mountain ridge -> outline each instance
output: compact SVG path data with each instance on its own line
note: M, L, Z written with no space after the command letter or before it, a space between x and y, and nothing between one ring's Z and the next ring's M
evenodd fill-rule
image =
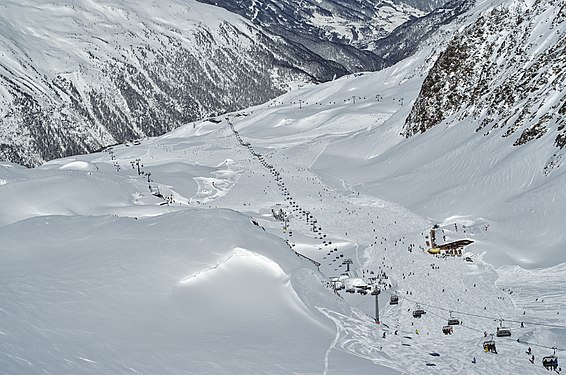
M0 158L29 166L36 166L54 158L91 152L124 141L162 134L188 122L262 103L299 85L328 81L352 72L381 69L414 52L427 36L444 23L455 18L420 17L424 12L404 3L358 0L354 3L335 0L312 2L305 9L294 7L294 1L276 6L267 1L263 14L256 8L245 8L248 20L219 8L193 1L173 1L164 6L148 0L134 3L106 0L96 3L65 0L56 4L36 4L35 0L8 0L1 6L0 69ZM429 30L418 38L408 37L424 27ZM288 25L269 21L270 17L288 19ZM407 35L400 35L397 25L406 24ZM387 58L382 58L371 49L378 48ZM259 25L252 20L268 17ZM233 8L244 3L231 3Z
M406 121L403 134L409 137L443 123L449 126L470 117L477 123L476 131L488 137L494 129L502 129L501 137L512 137L512 146L517 147L540 138L548 132L553 134L556 149L550 151L544 169L547 174L562 161L566 142L566 65L561 56L565 56L564 15L559 1L537 1L531 5L525 2L517 2L510 6L499 6L484 15L456 35L441 54L425 80L415 104Z
M0 66L1 97L0 102L0 158L32 166L57 157L88 152L125 140L161 134L180 125L215 112L225 112L263 102L288 90L291 82L317 82L348 73L339 63L326 61L298 45L290 45L280 38L266 33L239 17L224 11L213 13L209 6L197 3L175 2L160 9L150 0L134 10L124 3L64 3L32 7L33 0L26 3L10 2L3 4L5 21L1 22L4 38L0 39L0 49L4 50ZM57 17L68 22L52 23Z

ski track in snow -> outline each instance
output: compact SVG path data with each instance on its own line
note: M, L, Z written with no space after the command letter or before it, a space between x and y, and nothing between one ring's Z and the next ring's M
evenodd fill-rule
M445 338L440 331L449 312L436 307L489 315L521 319L520 309L530 310L525 320L533 320L532 311L564 308L564 293L559 288L547 290L543 297L553 300L551 304L536 304L531 301L549 281L535 272L504 270L505 277L498 279L497 271L477 258L473 264L467 264L458 259L440 259L421 253L417 248L411 253L406 251L408 243L422 243L420 232L430 227L430 222L394 204L362 194L342 179L335 185L329 184L301 165L302 159L310 164L310 157L291 159L285 149L267 151L260 146L252 146L260 152L278 172L298 204L313 214L334 245L323 245L318 237L301 219L297 209L285 203L284 208L294 215L290 221L290 230L281 234L278 224L260 215L258 219L267 230L285 238L308 256L323 263L320 270L329 276L340 272L340 257L329 262L321 257L334 246L339 254L354 258L354 268L387 272L395 291L402 297L399 306L390 306L380 300L383 325L376 325L371 318L374 299L355 295L342 297L361 311L353 307L351 317L322 307L317 309L336 324L336 333L324 355L324 374L332 373L333 354L335 350L407 373L444 373L465 372L480 373L515 372L525 366L513 360L526 346L510 340L499 340L499 357L484 354L481 349L483 329L492 332L495 324L492 320L462 316L465 326L455 327L455 334ZM197 200L245 210L257 217L258 211L281 201L280 189L265 168L236 141L227 128L215 137L208 135L209 139L219 141L225 146L212 153L205 147L191 149L193 159L208 158L210 164L217 164L212 174L217 177L192 177L197 183L197 189L190 202ZM415 306L414 301L437 306L424 306L429 313L416 322L410 315ZM165 152L185 159L187 150L170 148ZM562 285L565 272L557 270L553 285ZM495 282L500 289L514 288L515 305L509 299L510 295L495 287ZM248 190L246 194L254 203L250 207L241 196L241 188ZM239 171L221 163L227 159L234 159ZM529 337L537 332L530 327L518 337ZM469 368L472 355L479 360L473 370ZM474 225L468 218L448 220ZM127 159L120 158L120 151L116 150L119 162L127 166ZM145 169L158 172L159 167L148 164ZM440 289L446 289L445 297L439 302ZM525 288L517 289L517 279L525 283ZM564 320L552 316L552 321L563 324ZM432 351L440 352L440 357L429 356ZM386 299L391 291L387 290L381 293ZM428 264L434 264L442 270L432 269ZM154 173L156 181L159 185L159 173ZM414 330L417 326L421 333L417 336ZM92 361L84 357L77 357L86 362ZM545 353L537 350L538 357ZM171 191L177 186L169 184ZM481 309L489 307L486 313Z
M336 349L377 363L382 361L383 352L374 346L378 340L376 336L379 332L374 329L375 325L368 322L367 316L353 309L353 317L349 318L338 313L324 309L318 309L336 324L337 332L336 338L329 349ZM390 367L393 363L387 363Z
M329 359L331 350L333 350L336 346L340 338L340 333L341 333L339 328L337 324L336 327L336 335L334 339L328 348L325 354L324 363L325 366L324 369L323 375L327 375L327 372L329 368ZM319 308L319 310L327 316L332 319L329 315L329 313L323 309ZM333 321L336 323L334 320Z
M228 194L231 188L237 181L239 177L238 173L228 169L226 170L219 170L212 172L216 177L212 178L208 177L195 177L194 179L198 186L198 190L196 194L188 200L191 203L199 202L205 204Z
M445 350L440 358L432 359L428 359L426 349L424 349L425 355L423 359L423 348L430 347L434 347L434 343L430 341L424 345L413 344L410 346L396 344L391 346L384 345L386 351L391 350L391 355L397 358L397 362L391 362L386 365L395 369L395 363L399 362L399 358L422 358L421 364L415 364L415 360L404 361L403 369L413 371L420 373L427 373L431 371L430 364L434 364L435 371L441 371L445 373L450 373L458 371L466 371L467 366L464 364L472 361L468 351L458 350L454 352L446 352ZM345 323L343 319L337 318L327 311L321 310L331 319L335 322L337 329L337 335L325 355L325 371L328 371L330 353L333 348L340 350L365 359L377 362L384 362L372 353L375 351L375 346L380 340L375 334L375 329L368 337L368 332L360 329L363 321L359 316L351 322ZM478 263L471 265L465 264L464 267L473 270L464 272L472 277L480 276L487 271L479 260ZM463 330L472 331L472 335L477 337L474 346L479 349L477 355L481 355L482 330L471 327ZM489 368L495 363L493 358L488 358L488 361L483 361L483 357L476 367L477 370L489 372ZM367 265L362 263L359 258L359 244L354 244L354 254L356 258L356 267L363 267ZM507 368L510 372L515 367L515 363L511 360L506 359L504 363L499 363L501 368ZM486 282L492 285L496 278L493 271L488 271ZM341 189L345 190L350 194L356 192L343 181L341 181ZM368 262L376 261L371 245L368 250ZM351 203L356 201L360 208L362 206L357 196L349 199ZM375 207L377 202L365 201L366 207ZM491 305L493 302L488 299L484 301L480 300L480 304ZM455 302L460 299L457 294L453 294L451 299ZM437 258L427 256L433 264L438 262ZM525 346L519 343L517 348L512 349L521 351ZM456 267L456 273L462 273L462 266ZM496 301L500 298L503 303L504 297L498 295ZM454 262L456 260L446 259L444 261ZM464 224L472 224L468 219ZM481 325L491 332L492 331L483 324ZM482 285L481 278L477 284ZM498 313L491 312L492 315L498 315ZM377 204L383 206L383 201ZM463 306L459 310L466 310ZM508 301L504 306L509 306ZM477 312L481 312L479 306ZM437 318L442 316L435 314ZM325 206L326 210L331 207ZM430 332L425 333L428 337ZM446 284L446 288L451 287ZM466 285L462 285L462 290ZM420 301L428 300L425 298ZM409 351L408 353L399 353ZM375 328L374 324L371 328ZM436 333L435 337L439 337Z
M428 355L425 348L423 353L423 348L435 346L430 341L425 344L417 344L414 337L411 341L410 347L402 344L409 344L409 340L400 335L396 338L397 342L393 344L382 343L378 334L374 324L369 324L370 329L361 329L360 326L368 325L366 315L347 318L334 314L330 311L322 309L320 310L334 322L337 328L336 336L325 353L325 373L328 372L331 361L331 353L333 349L339 350L378 363L383 363L390 367L394 368L398 365L400 358L412 358L401 362L403 363L402 369L424 373L432 371L428 364L435 363L435 371L440 371L450 373L457 371L465 371L468 367L464 364L471 361L468 352L459 350L452 352L443 351L442 357L430 359L425 356ZM362 199L358 196L348 197L356 191L344 181L340 181L340 192L335 190L329 186L324 187L328 195L337 197L344 200L348 204L354 204L359 209L363 210L368 209L373 210L374 207L387 207L387 203L368 199ZM353 249L353 254L356 259L356 267L365 267L370 268L371 262L376 260L376 254L377 246L372 245L366 248L365 252L366 262L362 262L359 257L359 250L360 246L357 242L367 243L379 237L372 238L350 229L350 236L357 235L363 237L353 242L345 242L351 244ZM290 182L290 187L299 182L305 183L305 180L316 179L316 175L312 175L306 170L298 170L291 174L288 173L289 166L282 168L279 160L279 169L282 174L284 181ZM465 265L466 271L464 272L474 278L483 274L487 271L482 263L478 258L478 262L472 265ZM482 330L474 329L468 329L476 337L474 346L479 349L477 352L478 359L481 353ZM476 367L479 370L489 372L489 368L495 364L494 359L489 357L486 362L482 357ZM341 211L337 208L332 209L332 205L325 204L325 208L326 212L317 212L316 207L311 209L315 214L317 218L322 217L329 221L328 213L333 210L336 212ZM328 223L332 229L329 232L336 232L337 227L343 229L348 226L342 221L335 223ZM513 372L514 365L513 360L504 360L505 366L498 360L498 364L502 368L509 366L508 370ZM486 280L487 284L495 282L496 277L492 271L488 271L487 275L490 276ZM383 353L389 353L397 360L389 361L383 359ZM483 304L488 305L494 303L488 299L477 304L479 305ZM301 228L299 223L292 223L292 226L299 225L299 233L305 231L305 227ZM455 301L459 299L457 294L452 294L450 300ZM384 352L374 349L379 342L382 346L381 347ZM517 348L511 349L521 351L525 346L518 344ZM422 358L420 365L415 363L414 358ZM431 263L437 263L438 259L430 257ZM388 317L399 324L400 320L390 316ZM463 220L460 222L469 225L473 222ZM338 247L346 249L345 243L341 243ZM288 159L282 154L284 160L283 164L287 164ZM455 272L462 273L461 267L457 267ZM448 259L443 262L454 262L455 260ZM402 323L406 326L410 323L406 320ZM411 332L404 331L404 335L411 334ZM402 270L403 264L397 264ZM500 349L500 352L505 352L507 349ZM392 330L388 330L390 338ZM434 311L429 312L434 317ZM273 158L274 154L272 154L272 161L276 161ZM302 173L306 176L299 177ZM496 313L490 312L494 315L499 315ZM467 337L466 340L474 340ZM410 289L410 284L406 285ZM437 311L436 316L440 316ZM438 334L433 336L438 338ZM425 298L420 301L428 300ZM355 224L361 224L357 221ZM305 192L304 186L302 191ZM414 289L418 289L416 285Z
M493 237L481 228L489 220L461 212L434 219L421 216L400 205L373 195L367 190L373 181L351 181L335 172L334 154L351 157L342 168L355 171L357 154L377 153L369 136L370 149L360 143L360 150L342 149L338 141L365 133L373 127L389 126L386 120L404 110L393 104L400 91L386 87L378 108L368 108L369 101L317 108L305 105L299 114L294 106L257 106L252 117L229 114L220 124L204 121L194 128L187 126L160 138L144 140L139 146L117 147L103 153L54 161L29 172L46 188L72 181L76 190L103 184L104 192L87 190L92 200L104 202L104 207L85 207L85 195L69 196L65 205L48 200L53 194L42 195L34 189L25 204L33 209L13 221L41 215L115 215L135 217L155 216L183 209L221 207L241 212L252 217L258 227L287 241L290 248L321 264L320 270L327 278L344 272L343 259L354 259L353 269L362 277L368 272L387 273L379 300L381 325L374 322L374 297L340 292L339 300L351 305L350 314L317 305L316 310L333 322L336 330L333 338L323 342L314 362L324 358L324 375L331 374L338 354L343 353L408 374L446 373L493 374L520 373L547 373L540 365L540 358L551 353L545 346L565 347L566 263L539 270L526 270L512 265L498 269L483 261L484 247ZM466 254L473 258L472 264L457 258L438 258L422 252L430 226L439 223L449 239L470 237L477 241ZM331 85L300 90L286 97L305 96L327 89L339 104L358 90L373 94L370 82L341 79ZM494 333L497 325L496 319L506 319L513 332L511 339L496 338L499 355L487 354L482 351L483 332ZM18 171L0 179L3 191L11 191L6 204L19 197L18 190L30 189L35 180L19 179ZM186 283L206 275L211 276L234 255L229 254L213 264L199 264L200 268L179 282ZM442 330L452 312L462 321L451 335L443 335ZM527 346L516 339L540 344L534 348L537 364L532 366L524 352ZM289 214L289 227L285 228L270 212L280 207ZM456 168L465 170L466 164L456 150L446 150L446 157L455 159ZM148 174L136 175L131 161L140 155ZM174 200L165 203L148 192L148 184L166 196L173 195ZM416 320L411 315L419 303L428 313ZM69 354L88 365L101 365L102 361ZM399 305L389 305L387 301L392 294L400 295ZM454 224L468 226L466 234L451 229ZM7 357L32 365L31 361L5 352ZM316 219L315 232L312 221L305 222L305 210ZM11 337L10 329L0 324L2 337ZM215 228L201 236L214 235L226 228ZM127 194L108 197L108 191L118 190ZM357 159L363 175L366 159ZM439 169L438 161L434 160L426 167ZM91 286L81 293L96 292ZM553 324L557 328L529 323ZM392 173L391 179L399 178L395 169ZM77 362L66 359L71 367ZM328 291L328 300L335 296Z

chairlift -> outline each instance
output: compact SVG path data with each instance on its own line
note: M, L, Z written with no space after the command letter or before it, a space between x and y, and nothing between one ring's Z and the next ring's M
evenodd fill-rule
M451 326L443 326L442 331L445 335L448 335L453 333L453 327Z
M497 327L496 334L497 337L507 337L511 336L511 330L509 327L505 327L501 324L503 324L503 319L500 320L500 325L501 326Z
M397 295L391 295L390 300L390 305L395 305L399 303L399 296Z
M497 354L497 352L495 342L494 340L488 340L483 343L483 348L486 353L491 352L495 354Z
M554 352L553 355L551 355L543 357L542 361L543 367L548 370L552 370L556 371L558 368L558 358L556 355L556 349L554 346L553 348L552 348Z
M496 336L499 337L506 337L511 336L511 332L510 328L506 327L497 327Z
M460 324L459 318L452 316L452 312L450 312L450 318L449 318L447 323L449 326L458 325Z
M417 305L417 309L413 311L412 315L413 315L414 318L421 318L422 314L423 315L427 313L421 308Z

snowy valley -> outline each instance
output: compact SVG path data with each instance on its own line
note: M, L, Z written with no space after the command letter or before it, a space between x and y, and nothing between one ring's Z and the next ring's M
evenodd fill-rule
M95 151L105 146L143 137L160 135L184 123L215 113L222 113L261 103L285 92L298 83L324 81L349 72L337 62L327 60L298 45L294 45L253 25L235 14L193 1L170 0L164 5L154 1L67 1L37 4L36 0L16 1L9 0L0 4L0 154L3 158L32 167L58 157Z
M56 158L95 151L107 146L143 137L160 135L190 121L263 103L300 85L329 81L334 78L362 71L374 71L393 64L415 52L427 36L469 8L470 1L455 0L448 8L426 9L434 4L375 2L362 1L345 5L333 0L313 3L308 6L303 2L256 3L250 8L239 2L224 3L229 11L193 0L129 1L104 0L90 1L67 0L50 3L33 0L7 0L0 4L0 158L28 166L35 166Z
M32 169L4 160L0 167L0 374L548 374L541 361L555 353L562 365L566 359L566 225L566 166L562 165L564 124L564 4L554 0L531 1L479 1L459 20L431 34L414 55L380 71L351 74L325 83L304 84L278 97L243 110L204 116L157 137L142 137L89 154L54 159ZM471 242L453 256L441 249L452 242ZM494 342L497 353L484 351L484 344ZM254 26L236 18L252 34ZM482 60L494 62L483 70Z

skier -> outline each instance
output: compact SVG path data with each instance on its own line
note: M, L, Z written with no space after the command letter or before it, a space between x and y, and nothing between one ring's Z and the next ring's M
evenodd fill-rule
M475 365L476 361L476 357L474 356L472 360L472 364L473 362Z

